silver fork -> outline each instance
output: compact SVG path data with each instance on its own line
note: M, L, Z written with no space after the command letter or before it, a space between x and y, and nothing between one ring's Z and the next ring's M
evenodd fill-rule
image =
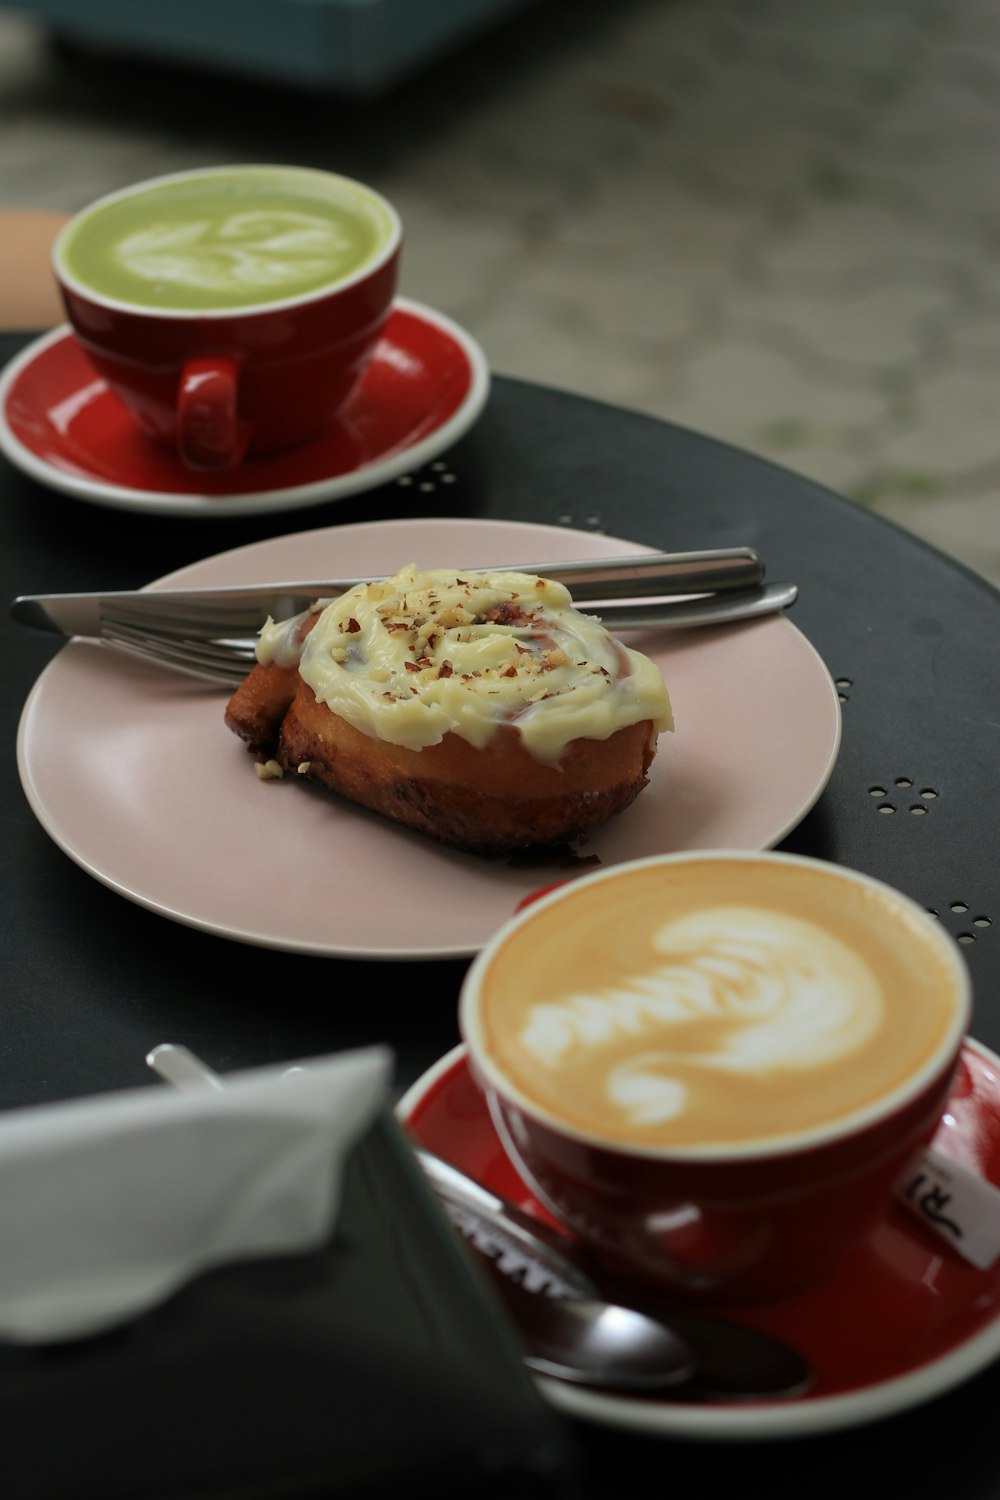
M186 590L150 590L19 596L11 603L12 616L21 624L70 636L90 637L192 677L232 688L242 681L255 662L256 636L268 617L286 619L369 578ZM528 571L566 582L577 605L584 605L614 631L691 627L767 615L790 606L798 592L792 583L763 584L764 564L751 548L733 548L689 553L661 553L497 567L494 571Z

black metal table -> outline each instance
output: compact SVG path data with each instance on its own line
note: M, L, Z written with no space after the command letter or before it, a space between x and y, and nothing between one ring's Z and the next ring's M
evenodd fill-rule
M815 645L842 691L844 731L839 763L820 801L782 846L866 871L916 898L962 942L975 987L975 1036L1000 1051L1000 650L1000 595L985 582L909 535L828 490L743 452L660 421L514 380L496 379L483 417L448 454L449 485L436 469L335 504L261 518L197 521L104 510L41 488L0 459L0 563L6 594L136 586L200 557L284 532L355 521L425 515L503 518L595 529L670 550L750 543L762 552L771 576L795 578L802 590L792 618ZM16 629L4 615L0 720L7 777L2 799L4 882L0 1027L0 1108L150 1083L144 1053L163 1039L184 1040L221 1072L382 1041L394 1048L400 1092L457 1041L455 1003L465 963L420 964L423 1000L401 1004L401 969L250 948L166 921L107 890L64 856L35 821L17 784L14 744L21 705L58 642ZM778 1444L685 1444L566 1423L582 1455L587 1494L617 1493L625 1472L643 1459L664 1466L673 1483L765 1482L777 1472L803 1477L816 1495L864 1492L882 1461L911 1495L994 1496L1000 1489L1000 1449L993 1453L991 1412L1000 1394L998 1366L920 1410L848 1432ZM326 1000L334 985L351 987L363 975L370 999L363 1012L348 1017ZM17 352L24 337L0 337L0 360Z

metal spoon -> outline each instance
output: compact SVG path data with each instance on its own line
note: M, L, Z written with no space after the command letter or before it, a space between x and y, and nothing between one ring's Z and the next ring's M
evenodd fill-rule
M538 1372L582 1383L700 1402L773 1399L804 1394L814 1379L805 1357L783 1341L742 1324L689 1312L654 1313L608 1301L577 1249L565 1237L431 1153L418 1147L414 1153L452 1222L482 1259L528 1346L525 1362Z
M526 1363L536 1371L583 1384L655 1390L690 1380L696 1371L693 1351L671 1328L635 1309L607 1303L587 1273L569 1257L563 1238L431 1152L417 1148L414 1154L453 1224L485 1263L495 1285L527 1343Z
M525 1363L537 1373L584 1385L699 1402L773 1399L804 1394L812 1382L810 1366L798 1352L776 1338L731 1321L672 1311L667 1318L608 1301L569 1240L430 1152L417 1147L415 1157L448 1216L486 1267L526 1346ZM223 1080L186 1048L165 1044L149 1052L145 1061L164 1080L182 1089L224 1088Z

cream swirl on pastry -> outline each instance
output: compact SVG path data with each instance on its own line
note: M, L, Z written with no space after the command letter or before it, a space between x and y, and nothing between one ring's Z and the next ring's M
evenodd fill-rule
M450 732L479 749L489 744L500 724L515 725L526 749L537 760L554 764L573 739L603 740L628 726L649 720L659 731L673 728L669 698L659 670L648 658L616 641L596 618L574 609L569 591L559 582L515 572L421 571L409 564L390 579L360 584L326 605L300 648L301 620L265 625L257 648L258 661L291 665L300 650L299 673L321 703L366 735L415 750L438 744Z

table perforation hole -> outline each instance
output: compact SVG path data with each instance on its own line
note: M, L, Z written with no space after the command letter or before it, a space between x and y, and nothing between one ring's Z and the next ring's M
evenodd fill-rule
M457 482L457 477L446 461L436 461L428 466L417 475L412 473L399 476L396 481L397 486L406 488L415 486L423 493L434 493L439 484L452 484Z
M909 775L903 771L891 778L891 788L905 797L908 792L915 800L909 801L906 809L910 816L918 818L925 817L929 809L929 803L936 799L939 795L936 789L929 787L923 787L917 792L918 783ZM891 794L890 781L871 783L867 788L867 795L879 804L876 810L881 814L888 815L898 810L897 804L888 800Z
M853 682L850 678L841 676L834 680L838 693L839 701L843 703L849 701L849 697L848 690L853 686Z
M978 941L993 924L993 919L970 902L963 899L956 899L948 902L946 907L938 909L927 907L929 914L936 917L941 916L949 920L954 919L956 941L963 946L968 946Z
M556 517L557 523L564 526L582 527L594 531L604 532L605 524L603 517L596 513L590 513L581 518L577 518L573 513L563 512Z

